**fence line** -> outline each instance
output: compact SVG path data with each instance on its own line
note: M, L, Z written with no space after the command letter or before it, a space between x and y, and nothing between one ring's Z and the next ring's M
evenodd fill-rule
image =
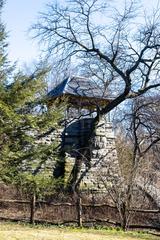
M78 217L77 206L75 202L64 202L36 201L34 211L34 221L38 223L58 224L73 225L78 224ZM120 220L118 211L116 207L108 204L94 203L82 203L82 217L84 226L94 226L98 225L103 226L120 226ZM31 201L27 200L15 199L4 199L0 198L0 220L23 221L30 222L31 216ZM130 209L129 211L131 212L132 218L129 224L129 228L152 229L160 230L160 209Z
M77 205L74 203L65 202L63 203L55 203L47 201L36 201L36 204L44 204L54 206L73 206L73 207ZM0 199L0 203L11 203L26 204L30 204L30 201L29 200L25 200L9 199ZM132 209L133 208L129 209L129 211L145 213L160 213L160 209L138 209L134 208ZM116 207L108 204L89 204L81 203L82 207L107 207L111 208L116 209Z

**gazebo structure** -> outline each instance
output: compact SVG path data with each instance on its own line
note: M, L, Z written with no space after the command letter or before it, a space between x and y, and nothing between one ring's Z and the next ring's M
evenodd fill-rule
M48 93L49 105L51 105L54 101L58 99L60 101L66 99L67 103L67 108L65 116L65 124L63 129L61 133L61 138L62 148L64 160L64 171L65 179L68 180L71 178L71 172L74 176L74 170L78 163L79 159L84 158L83 154L85 150L86 146L87 137L90 131L92 122L96 112L97 107L101 107L107 104L112 99L104 92L103 92L96 82L94 82L87 78L81 77L71 77L66 79L59 84ZM118 164L115 146L115 139L114 134L112 130L112 125L107 119L105 116L104 119L100 121L97 127L96 132L89 147L90 151L89 163L90 165L89 170L86 170L88 162L84 160L81 165L81 168L78 174L82 174L86 171L82 182L81 185L85 188L90 188L95 190L101 188L101 183L100 178L104 175L106 178L107 172L110 172L107 177L112 178L117 176L117 168Z
M102 106L110 101L110 99L100 86L94 81L91 81L90 79L82 77L68 77L54 88L48 93L48 97L50 98L50 101L53 101L54 99L61 98L65 96L68 98L68 102L70 105L77 106L81 108L93 109L96 105Z

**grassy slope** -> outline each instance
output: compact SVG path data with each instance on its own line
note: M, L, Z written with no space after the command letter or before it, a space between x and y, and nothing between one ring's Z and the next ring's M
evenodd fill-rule
M156 240L160 239L160 238L153 236L145 234L139 234L135 232L131 233L124 233L120 231L110 230L106 230L84 229L73 229L69 228L47 227L41 226L33 227L24 225L7 223L0 223L0 240L136 240L140 239L149 240Z

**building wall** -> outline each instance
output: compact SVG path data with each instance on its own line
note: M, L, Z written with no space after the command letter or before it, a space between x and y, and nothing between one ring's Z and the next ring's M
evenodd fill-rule
M107 181L111 182L114 180L119 178L119 166L116 152L115 143L115 138L111 122L107 122L106 119L102 119L99 123L96 130L94 137L92 139L90 147L90 169L86 173L81 184L81 188L90 188L95 190L99 190L104 188L103 180L107 177ZM63 148L65 152L65 175L66 179L69 178L72 169L76 161L76 158L81 157L82 150L86 148L86 143L87 137L90 132L91 126L93 119L93 114L89 117L84 115L79 118L74 116L74 118L69 111L68 113L66 127L62 135L63 137ZM87 169L87 165L84 158L81 169L79 175L83 174ZM80 111L78 115L80 116Z
M66 183L69 179L77 159L82 157L83 158L82 163L81 169L78 177L85 172L85 175L80 186L85 189L99 190L101 191L104 187L103 180L108 184L118 180L120 175L119 172L119 167L115 145L115 138L112 126L112 123L106 120L107 118L102 119L99 123L96 130L95 134L92 139L89 147L90 149L90 159L89 163L90 165L90 169L86 171L88 166L83 156L83 151L86 147L86 142L88 135L90 132L92 122L95 115L94 113L90 113L86 110L70 108L66 113L65 123L58 129L48 136L42 140L47 143L45 144L49 144L56 139L61 145L61 155L60 164L56 164L56 159L50 159L45 163L44 168L47 167L51 169L56 177L60 177L63 173L65 178Z

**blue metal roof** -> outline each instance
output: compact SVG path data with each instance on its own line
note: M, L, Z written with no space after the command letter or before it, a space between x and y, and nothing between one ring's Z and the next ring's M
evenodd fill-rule
M68 81L68 79L66 79L63 81L50 91L48 94L49 97L57 97L63 94L64 94L65 88Z
M95 82L90 79L82 77L72 77L64 80L48 93L48 96L51 98L55 98L62 95L71 95L90 98L109 99L108 98L104 93L101 87Z

